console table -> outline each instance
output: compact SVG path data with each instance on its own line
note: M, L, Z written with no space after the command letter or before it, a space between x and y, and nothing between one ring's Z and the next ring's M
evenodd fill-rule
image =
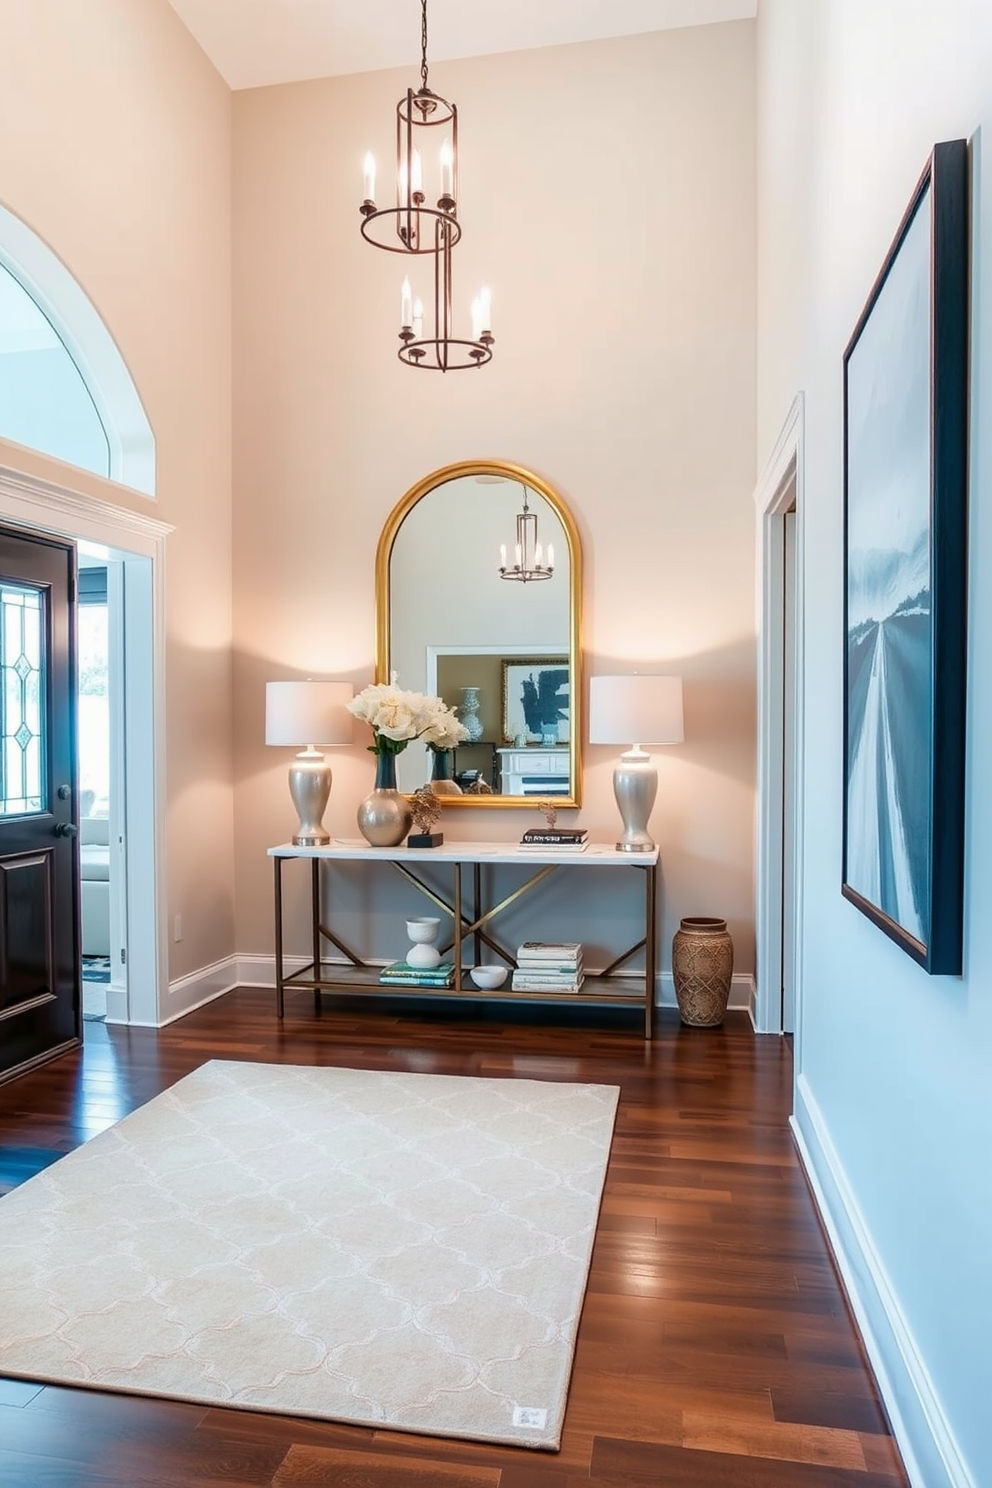
M435 849L373 848L362 840L347 840L314 849L285 844L268 849L274 868L275 912L275 966L277 1016L284 1017L285 990L312 989L315 1012L320 1013L322 993L396 997L436 998L621 1006L643 1008L645 1039L653 1038L656 958L656 904L658 851L626 854L609 845L591 844L581 853L551 847L535 851L504 843L445 843ZM492 992L474 987L463 964L463 947L470 942L474 964L481 962L483 945L512 970L515 964L513 951L498 943L493 922L499 914L552 875L562 871L581 874L596 870L625 871L638 881L643 898L643 936L596 975L587 974L580 992L513 991L509 982ZM450 988L384 986L377 979L381 967L361 960L322 919L320 864L380 863L400 874L452 920L451 958L455 967L455 982ZM297 971L285 974L283 938L283 865L290 860L310 860L311 961ZM517 866L525 879L494 904L483 903L482 868L485 864ZM645 958L644 976L618 976L619 968L643 947ZM422 876L426 866L443 869L451 889L441 890ZM323 956L324 940L335 947L344 960L331 962ZM471 869L472 900L464 893L464 870Z

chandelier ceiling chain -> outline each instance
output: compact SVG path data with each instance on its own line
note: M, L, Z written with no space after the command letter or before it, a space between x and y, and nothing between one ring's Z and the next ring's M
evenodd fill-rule
M422 0L422 53L421 72L422 88L424 92L429 92L427 50L428 42L427 19L427 0Z
M463 233L457 215L458 175L458 108L429 89L427 48L427 0L421 0L422 20L421 88L415 92L409 88L396 107L396 195L394 208L376 204L376 164L371 152L365 155L361 232L367 242L386 251L412 255L434 255L433 335L425 334L424 306L407 276L402 283L398 358L407 365L442 371L481 366L492 359L491 294L484 287L471 303L471 337L454 335L452 304L452 251ZM438 187L432 206L426 189L426 150L419 147L425 129L443 130L435 179Z

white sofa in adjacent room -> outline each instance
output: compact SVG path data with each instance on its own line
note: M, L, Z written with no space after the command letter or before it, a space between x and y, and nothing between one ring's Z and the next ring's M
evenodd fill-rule
M82 955L87 956L110 956L109 908L110 896L109 869L109 820L105 817L82 817L80 821L81 896L82 914Z

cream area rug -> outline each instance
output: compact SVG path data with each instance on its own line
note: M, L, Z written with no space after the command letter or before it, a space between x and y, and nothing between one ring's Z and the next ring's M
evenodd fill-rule
M550 1449L557 1447L617 1102L616 1087L212 1061L0 1200L0 1375Z

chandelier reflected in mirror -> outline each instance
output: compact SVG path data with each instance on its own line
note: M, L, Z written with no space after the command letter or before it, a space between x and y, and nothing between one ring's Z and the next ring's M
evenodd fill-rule
M431 90L428 84L427 39L427 0L421 0L422 18L421 88L409 88L396 107L396 174L394 206L378 206L376 200L376 163L372 153L365 154L361 233L367 242L388 252L433 256L433 315L425 330L424 304L407 275L402 282L400 305L399 359L408 365L442 371L481 366L492 359L491 294L483 288L471 304L471 338L454 335L452 307L452 253L463 232L457 217L458 167L458 108ZM425 170L435 189L425 191Z
M522 483L523 497L523 507L516 517L516 540L514 546L514 561L509 564L506 544L500 544L499 574L502 579L524 583L550 579L554 571L554 546L549 542L545 551L538 536L537 515L529 509L527 487Z

